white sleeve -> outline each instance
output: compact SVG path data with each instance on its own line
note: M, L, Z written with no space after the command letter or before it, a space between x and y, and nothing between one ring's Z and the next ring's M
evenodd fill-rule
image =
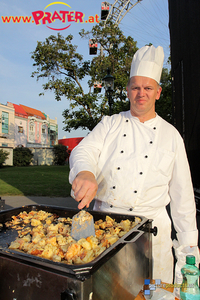
M185 148L183 141L181 137L179 137L178 146L173 173L172 176L169 187L169 192L171 199L170 205L172 220L173 218L174 227L177 233L177 237L180 245L196 246L198 241L198 232L196 224L196 207L195 203L193 187L191 179L190 171L186 153Z
M106 116L104 116L101 122L97 124L97 126L72 150L69 160L70 166L69 182L72 184L73 181L77 174L82 171L89 171L93 173L96 176L98 160L99 157L103 147L105 138L109 129L110 123L110 117Z

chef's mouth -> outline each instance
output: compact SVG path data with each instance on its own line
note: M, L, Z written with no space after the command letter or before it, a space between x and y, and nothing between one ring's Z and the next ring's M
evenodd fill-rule
M145 103L147 101L144 99L138 99L137 98L136 103Z

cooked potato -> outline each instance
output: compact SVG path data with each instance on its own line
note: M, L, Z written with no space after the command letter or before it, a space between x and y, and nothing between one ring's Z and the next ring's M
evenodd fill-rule
M105 221L101 219L95 222L95 237L92 236L75 241L70 234L71 230L72 219L59 217L41 210L39 211L32 211L28 213L25 211L21 212L18 216L13 216L11 221L6 222L6 227L16 228L18 231L18 238L10 244L9 248L12 249L23 251L29 254L38 256L58 262L70 264L84 264L89 262L96 258L104 251L112 245L132 228L138 224L141 220L140 218L136 217L134 223L127 219L128 220L122 220L119 224L109 216L106 216ZM28 223L30 227L26 227Z

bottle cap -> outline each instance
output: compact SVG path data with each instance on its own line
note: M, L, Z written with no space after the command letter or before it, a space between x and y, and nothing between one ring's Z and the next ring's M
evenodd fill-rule
M186 264L195 265L195 256L191 255L187 255L186 258Z

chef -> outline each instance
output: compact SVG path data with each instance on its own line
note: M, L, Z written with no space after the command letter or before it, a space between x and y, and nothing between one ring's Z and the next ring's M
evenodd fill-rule
M111 116L105 116L89 135L85 137L73 151L70 156L70 172L69 179L72 186L72 191L76 201L79 202L79 208L88 207L90 202L95 198L94 210L115 213L135 215L141 215L153 220L153 226L157 226L158 230L157 236L153 237L153 279L160 279L164 282L172 283L173 277L173 262L171 232L171 222L165 207L170 203L171 213L179 245L183 245L197 248L198 233L196 225L196 210L190 172L183 140L176 129L155 113L155 101L160 99L161 89L159 84L163 65L164 56L163 47L145 46L138 50L135 54L132 61L129 81L127 87L127 95L130 101L130 110Z

